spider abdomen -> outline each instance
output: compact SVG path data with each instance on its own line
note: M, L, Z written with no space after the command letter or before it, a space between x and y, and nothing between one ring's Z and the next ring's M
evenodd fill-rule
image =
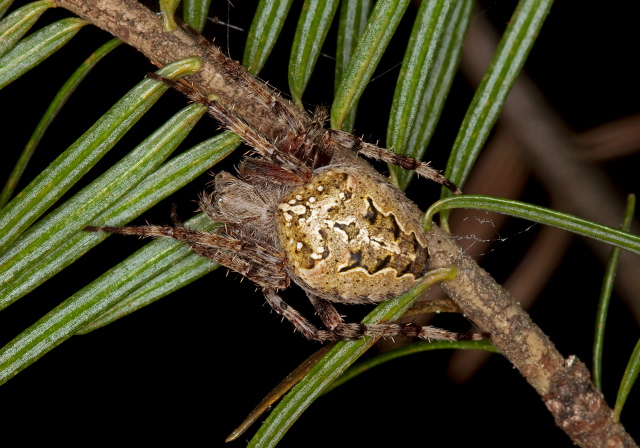
M291 277L304 288L330 301L350 303L378 302L403 293L410 289L427 270L427 253L424 235L413 208L398 199L397 194L381 175L364 174L361 169L333 165L317 170L310 182L293 190L283 198L277 209L278 239L287 261Z

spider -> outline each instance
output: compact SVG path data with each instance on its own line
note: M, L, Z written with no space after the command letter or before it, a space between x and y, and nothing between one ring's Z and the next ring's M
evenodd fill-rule
M458 188L426 163L369 144L346 132L325 128L325 115L321 110L304 122L295 116L274 97L264 96L263 104L288 123L289 133L278 140L270 139L249 125L211 96L205 96L189 85L148 74L208 107L210 114L224 126L242 137L255 153L240 162L237 176L223 171L215 176L213 193L202 193L198 206L214 221L222 224L213 234L182 227L172 209L173 226L88 227L84 230L132 235L173 238L187 243L195 253L208 258L250 279L261 289L268 304L279 314L288 319L308 340L331 341L360 338L365 335L386 337L403 336L442 340L481 339L481 335L455 333L429 326L385 323L375 324L346 323L335 307L334 303L355 304L376 304L406 292L427 273L428 254L425 234L420 224L420 211L406 196L360 156L391 163L414 171L459 193ZM291 281L303 288L326 328L318 328L283 300L277 292L290 286ZM257 83L238 67L236 75L245 76L250 87Z

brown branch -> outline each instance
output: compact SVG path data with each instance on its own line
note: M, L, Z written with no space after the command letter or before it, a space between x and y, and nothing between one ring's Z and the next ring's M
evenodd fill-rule
M602 396L591 384L587 368L573 356L565 360L545 335L505 290L496 283L471 257L467 256L447 234L435 226L429 235L430 263L433 268L453 264L459 268L459 275L455 280L444 284L443 288L462 310L482 331L491 333L493 342L539 393L558 424L576 443L584 447L598 447L637 446L621 425L613 421L613 413ZM309 118L287 101L278 98L264 85L255 83L238 64L224 57L220 51L188 32L181 30L168 34L163 31L161 18L133 0L58 0L58 4L137 48L155 64L161 66L191 56L201 56L203 63L200 73L187 78L203 94L215 93L223 104L231 108L253 127L259 128L270 137L286 135L287 130L258 97L246 96L246 86L258 86L264 93L299 116L302 123Z
M459 305L465 316L475 323L481 331L490 333L492 342L536 390L556 420L556 424L566 432L577 445L584 447L632 447L636 445L632 438L627 434L622 425L614 421L613 411L609 408L602 394L593 386L587 367L574 356L564 359L549 339L505 289L503 288L450 238L440 229L434 226L429 239L430 269L455 264L458 268L457 279L441 284L443 290Z
M600 126L582 134L576 134L564 125L559 125L563 120L542 97L524 71L519 77L503 109L492 138L485 147L464 187L466 194L480 194L517 199L519 192L506 190L522 175L520 182L524 183L531 169L550 195L552 208L617 227L624 211L624 203L620 194L611 189L611 181L600 175L593 161L620 157L640 148L640 115L632 115ZM547 235L555 234L556 243L547 239L548 252L544 254L537 246L544 238L539 238L531 245L533 253L525 255L516 269L504 285L526 309L534 302L543 286L547 284L556 263L563 257L564 250L573 235L557 229L543 228ZM488 66L499 41L499 36L485 15L478 10L466 36L461 62L461 70L473 85L478 85ZM619 263L615 288L632 312L636 320L640 320L640 304L637 299L640 288L640 258L623 250L623 260ZM454 354L449 371L457 375L458 382L468 378L490 355L485 352L464 350ZM449 224L455 235L477 235L479 239L490 239L489 233L495 231L470 219L462 220L461 216L473 216L476 210L454 210ZM585 242L605 265L609 258L610 246L585 238ZM475 254L489 251L489 243L478 242L472 247ZM502 167L510 159L519 160L521 165L526 165L527 173L516 167ZM504 217L496 219L497 214L488 213L494 227L499 230ZM492 157L492 147L497 147L497 157ZM503 175L499 181L484 181ZM483 181L474 183L474 177Z

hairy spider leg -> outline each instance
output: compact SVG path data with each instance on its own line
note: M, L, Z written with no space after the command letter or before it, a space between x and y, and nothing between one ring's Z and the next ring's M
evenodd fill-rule
M421 339L432 340L446 340L450 341L465 340L477 340L484 339L486 335L474 333L457 333L430 326L423 326L411 323L403 324L382 323L374 324L350 323L345 323L342 317L333 304L326 300L310 294L309 296L310 300L326 327L331 332L334 337L330 340L357 339L363 336L382 337L392 337L396 336L417 337Z
M283 289L289 286L289 279L284 270L285 261L283 256L271 248L250 237L243 237L242 240L229 236L212 233L207 233L182 227L162 226L147 225L146 226L110 227L100 227L88 226L83 230L147 237L167 237L188 243L193 251L243 275L262 287L268 287Z
M289 108L297 108L292 103L287 104L278 100L277 96L272 95L270 90L266 89L267 81L262 85L258 82L257 78L248 73L240 64L224 55L220 49L184 22L180 22L181 27L194 38L198 40L202 46L207 47L209 51L224 68L225 73L239 83L244 85L251 95L270 110L274 114L280 118L295 135L302 135L311 122L304 120L304 116L292 112Z
M338 341L348 339L358 339L364 336L379 337L393 337L398 336L415 337L427 340L444 340L448 341L469 340L480 340L486 338L486 334L476 333L457 333L430 326L423 326L411 323L403 324L380 323L376 324L344 323L342 317L330 302L312 295L308 295L327 329L319 329L283 300L273 288L263 288L263 293L268 304L279 314L291 322L297 331L303 334L307 339L319 341Z
M391 151L365 142L361 139L353 135L346 132L333 129L329 129L330 138L337 144L347 149L351 150L368 158L379 161L392 164L401 168L415 171L419 175L429 179L446 187L451 190L454 194L459 195L462 193L458 187L438 171L429 166L429 162L423 162L410 157L395 153Z
M249 145L262 156L275 162L292 173L299 174L303 178L308 178L311 174L308 167L306 167L302 161L287 152L278 151L276 147L262 134L258 131L253 129L241 118L228 109L219 102L204 95L189 85L184 83L180 83L153 73L147 73L147 77L160 81L175 89L189 98L193 101L200 103L207 107L209 113L225 127L237 134Z
M263 288L263 293L267 302L275 312L289 320L300 333L308 339L319 341L332 341L341 340L333 332L319 329L305 318L296 310L284 301L277 293L275 289L271 288Z
M191 99L193 101L202 104L208 108L209 113L213 116L224 126L240 136L260 154L266 156L274 154L276 151L272 144L267 140L265 136L254 130L242 119L230 111L219 102L206 96L195 89L192 86L174 81L151 72L146 76L164 83Z

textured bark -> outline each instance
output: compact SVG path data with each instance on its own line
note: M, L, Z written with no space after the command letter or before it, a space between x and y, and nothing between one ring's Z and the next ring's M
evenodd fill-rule
M614 421L614 414L607 404L601 392L592 384L589 371L575 356L563 357L549 339L507 291L503 288L450 238L435 225L429 234L430 268L436 268L454 264L458 269L457 279L441 284L443 289L458 305L464 315L472 321L481 331L490 333L492 342L536 390L554 417L556 424L566 432L575 444L584 447L633 447L637 446L621 424Z
M619 423L614 422L613 412L591 382L589 373L585 366L572 355L566 359L556 350L553 344L506 291L446 234L435 225L429 236L430 263L432 268L456 265L459 273L455 280L443 284L443 289L457 304L465 316L475 323L480 330L491 334L492 342L538 392L558 424L576 444L585 447L634 447L635 443ZM264 107L264 100L247 94L247 87L258 88L296 115L302 123L309 121L309 117L286 100L279 98L265 86L249 77L237 63L228 59L217 49L191 32L180 29L172 33L165 33L159 16L133 0L58 0L58 5L71 11L141 51L150 61L159 67L192 56L201 56L203 63L200 73L184 78L203 94L215 94L223 105L230 108L250 125L271 138L287 136L288 130L285 123L273 114L272 110Z

